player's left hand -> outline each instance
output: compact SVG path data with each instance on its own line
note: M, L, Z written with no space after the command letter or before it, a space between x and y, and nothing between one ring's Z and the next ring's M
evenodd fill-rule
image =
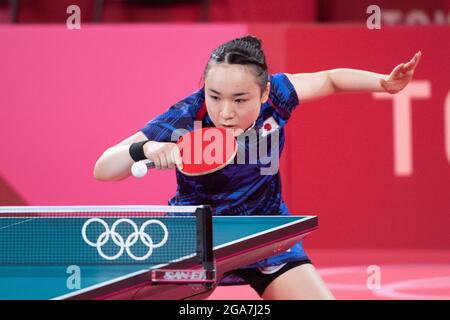
M396 66L392 72L384 79L380 79L380 84L385 91L392 94L398 93L400 91L405 88L412 78L415 70L421 58L422 53L419 50L409 62L400 64Z

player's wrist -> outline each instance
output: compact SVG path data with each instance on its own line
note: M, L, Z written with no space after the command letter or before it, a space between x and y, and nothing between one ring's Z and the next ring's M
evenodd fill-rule
M129 154L132 159L136 162L147 159L144 148L145 148L145 145L152 141L149 140L143 140L145 141L135 142L137 143L132 143L129 148Z

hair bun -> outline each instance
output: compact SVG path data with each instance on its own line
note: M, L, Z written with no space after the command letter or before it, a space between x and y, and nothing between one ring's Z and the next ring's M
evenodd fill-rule
M247 35L239 39L240 40L246 42L259 49L261 49L262 45L262 41L258 38L251 35Z

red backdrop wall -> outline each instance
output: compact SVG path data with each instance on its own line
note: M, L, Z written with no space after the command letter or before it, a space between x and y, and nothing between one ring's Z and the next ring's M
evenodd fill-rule
M450 243L450 73L448 35L450 27L410 27L384 28L377 32L361 27L320 27L290 26L285 29L282 44L269 41L265 51L285 52L285 69L291 73L316 71L343 67L364 69L388 74L396 64L407 61L420 49L423 53L423 58L409 87L396 96L379 97L370 93L340 94L321 100L300 105L288 126L287 147L282 169L284 180L284 194L293 212L314 212L320 216L321 226L320 236L311 237L309 245L324 247L449 247ZM254 26L249 30L265 38L272 37L272 32L261 26Z

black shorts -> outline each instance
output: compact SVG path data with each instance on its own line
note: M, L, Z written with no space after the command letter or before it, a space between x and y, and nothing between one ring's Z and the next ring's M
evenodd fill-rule
M304 264L311 264L311 260L307 259L305 260L290 262L286 263L282 268L275 272L269 274L263 273L257 268L239 269L231 271L234 274L245 280L259 295L261 297L269 284L279 276L284 273L291 269Z

